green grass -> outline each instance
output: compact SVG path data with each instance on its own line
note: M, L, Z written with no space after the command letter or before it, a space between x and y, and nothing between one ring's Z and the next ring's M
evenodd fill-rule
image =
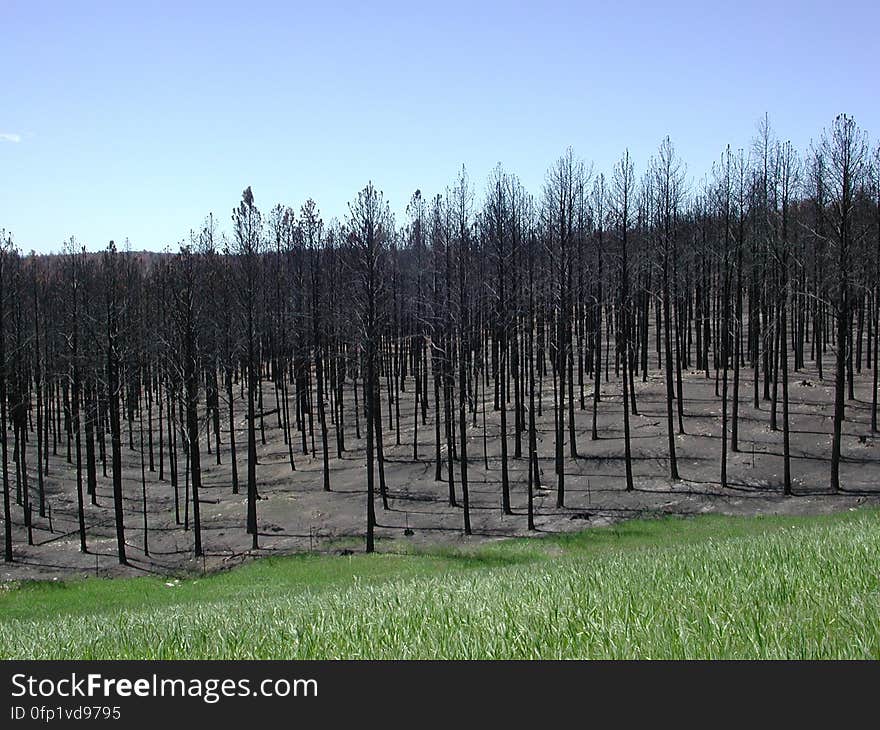
M773 517L739 518L717 516L633 521L574 534L499 542L465 550L442 548L408 554L285 557L260 560L228 572L167 585L168 579L143 578L22 584L0 592L0 658L832 658L880 658L880 510L807 518Z

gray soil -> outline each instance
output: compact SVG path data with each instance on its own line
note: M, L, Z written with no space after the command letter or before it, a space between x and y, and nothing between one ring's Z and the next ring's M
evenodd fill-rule
M740 396L740 452L729 454L729 488L720 485L721 401L714 396L715 381L695 372L685 373L685 435L676 435L681 480L669 480L663 374L654 371L646 384L636 380L639 415L631 417L634 491L625 492L620 381L603 382L598 418L600 440L590 440L592 386L586 385L586 410L575 409L579 459L565 458L566 508L556 508L551 380L546 377L538 445L543 487L534 493L538 534L577 530L641 516L690 515L712 512L736 515L773 514L800 515L847 510L880 502L880 434L870 433L871 371L856 376L856 400L848 402L842 445L841 494L829 491L833 395L833 363L827 362L824 383L811 367L790 377L793 497L782 496L782 432L770 429L770 401L761 401L759 410L753 409L751 370L744 370ZM54 524L34 513L33 547L27 545L21 507L13 503L15 560L0 567L4 580L177 573L221 569L254 557L305 552L363 551L366 507L364 439L355 439L351 383L346 385L346 454L337 460L334 425L329 424L331 492L323 492L320 435L316 430L317 456L302 455L299 434L295 435L296 472L291 470L276 414L265 417L267 445L258 444L259 550L253 551L246 530L244 402L236 400L241 494L232 494L227 429L222 433L221 466L202 444L203 486L200 503L205 560L193 559L193 532L175 524L174 499L166 462L165 481L158 481L158 471L146 473L150 556L144 555L140 454L128 449L127 425L123 441L126 540L130 566L118 566L110 479L98 474L98 505L86 505L88 553L80 553L76 514L75 467L66 460L66 442L50 457L45 486ZM383 419L389 510L384 510L376 488L377 550L386 552L437 544L465 545L526 534L527 458L514 459L512 402L508 415L512 517L501 511L500 416L487 403L488 470L484 464L482 410L474 428L469 414L469 471L472 537L463 535L462 508L449 506L447 483L435 481L433 413L429 411L427 425L419 424L419 460L412 460L413 384L411 376L401 397L401 445L396 445L396 430L388 428L388 403L383 381ZM264 403L275 405L272 384L265 382ZM35 437L27 447L31 471L36 461ZM460 505L460 466L455 463L455 481ZM36 501L36 472L28 477ZM180 459L182 503L184 460ZM443 478L448 469L444 447Z

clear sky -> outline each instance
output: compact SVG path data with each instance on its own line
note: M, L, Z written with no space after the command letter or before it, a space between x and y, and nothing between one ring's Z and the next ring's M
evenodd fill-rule
M696 179L702 177L727 145L746 146L765 111L778 135L804 149L839 112L849 112L876 140L880 131L878 36L880 5L876 0L692 2L380 2L119 2L0 0L0 226L12 231L21 250L56 251L71 234L91 249L130 237L133 249L173 247L211 211L226 230L243 188L249 184L264 211L278 202L298 207L313 196L325 217L345 215L347 202L372 178L400 215L415 188L430 196L452 183L462 162L481 193L489 170L499 161L531 190L539 193L546 169L568 147L606 172L628 145L639 170L668 133Z

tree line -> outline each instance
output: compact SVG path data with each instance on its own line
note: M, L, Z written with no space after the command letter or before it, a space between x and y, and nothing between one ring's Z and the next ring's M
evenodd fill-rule
M669 479L680 479L675 437L687 431L684 371L697 370L712 380L721 411L720 485L727 488L730 454L740 451L739 424L744 409L752 409L783 435L783 493L792 494L789 376L810 366L835 383L829 484L839 492L842 430L857 373L873 369L871 427L876 433L880 331L880 150L848 115L839 115L807 151L778 139L765 116L746 149L724 148L708 176L691 186L671 139L665 138L638 178L627 151L608 173L597 172L569 149L549 168L543 189L534 195L499 164L479 195L464 169L446 190L429 198L416 190L398 222L382 192L369 182L349 204L345 218L324 221L316 202L260 210L250 187L244 191L225 234L211 215L172 254L131 253L111 243L100 254L89 253L72 237L55 256L23 255L5 230L0 237L0 408L5 560L13 561L13 510L32 544L34 521L52 516L45 485L50 455L63 455L75 480L79 550L89 551L85 503L95 503L99 473L112 487L118 562L128 562L124 506L123 448L140 457L143 552L149 556L148 476L170 486L176 523L191 533L194 555L204 554L200 509L203 459L230 463L230 489L247 497L243 526L259 548L259 447L273 428L281 431L291 472L303 456L322 461L319 489L333 492L331 462L356 446L365 450L366 550L373 551L377 501L388 510L384 444L411 445L411 459L429 461L450 505L461 509L463 532L470 534L469 472L475 462L489 468L486 409L497 412L501 510L512 515L509 460L528 459L528 528L534 529L534 489L553 488L558 508L566 507L565 461L590 457L589 441L601 439L597 415L603 392L619 388L624 439L622 488L633 490L630 416L639 413L636 382L659 370L664 380ZM553 412L554 481L541 485L536 420L547 409ZM419 431L433 428L433 451L420 454ZM246 444L236 443L236 421L244 418Z

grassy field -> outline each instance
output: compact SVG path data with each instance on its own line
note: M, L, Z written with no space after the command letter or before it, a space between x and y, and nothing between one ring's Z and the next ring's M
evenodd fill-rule
M0 591L0 658L490 658L880 658L880 510L865 510L829 516L741 518L714 516L633 521L579 533L493 543L466 550L440 549L425 553L269 558L224 573L180 580L145 578L17 584Z

